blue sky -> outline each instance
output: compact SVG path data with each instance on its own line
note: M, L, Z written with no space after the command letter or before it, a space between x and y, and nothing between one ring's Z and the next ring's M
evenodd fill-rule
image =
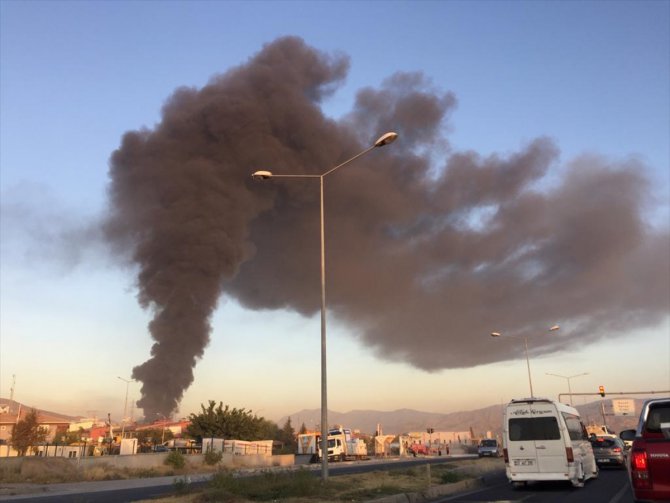
M453 92L459 104L449 119L447 135L453 150L508 155L540 135L553 138L561 153L555 176L581 154L596 154L617 163L633 157L647 166L654 188L648 216L651 225L667 228L670 222L670 2L392 2L33 2L3 1L0 5L0 185L2 200L0 303L0 396L9 397L12 375L16 375L16 400L68 413L122 414L125 385L116 376L128 377L133 367L146 359L152 343L145 327L151 317L136 304L133 271L118 265L101 246L82 247L61 229L91 225L107 208L108 160L126 131L153 127L160 119L162 105L178 86L202 87L214 76L243 63L277 37L295 34L320 51L347 53L352 63L345 83L324 105L325 112L335 119L349 112L358 89L378 85L395 71L422 71L438 89ZM252 409L274 419L304 408L318 408L318 319L305 319L293 313L243 310L233 300L224 300L214 317L212 342L195 371L195 383L184 396L180 413L187 414L209 399ZM355 334L333 319L329 337L331 410L412 408L443 412L489 405L527 392L525 361L520 359L472 368L428 373L401 363L387 363L358 342ZM615 390L670 389L670 322L667 317L661 325L590 344L578 352L560 352L531 360L535 389L550 396L565 391L565 381L544 374L590 374L572 382L573 391L594 389L600 384ZM625 361L626 374L610 362L638 352L654 355L652 362ZM139 387L131 384L131 397L138 398Z

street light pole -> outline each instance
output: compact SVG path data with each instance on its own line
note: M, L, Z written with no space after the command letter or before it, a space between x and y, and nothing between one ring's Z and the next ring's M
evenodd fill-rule
M322 481L326 482L328 478L328 436L329 426L328 421L327 378L327 350L326 327L326 287L325 264L325 234L324 189L324 176L320 176L320 258L321 304L320 313L321 323L320 332L321 342L321 412L321 446L322 460L321 473Z
M569 395L570 405L573 406L572 395L570 380L577 377L584 376L589 374L587 371L586 373L582 373L570 376L565 376L557 374L551 373L546 373L546 375L548 375L563 378L567 380Z
M125 425L127 414L128 393L129 385L133 380L134 379L128 380L123 378L119 376L116 377L126 383L126 388L124 406L124 411L122 421L122 426L121 439L123 440L124 437Z
M254 172L251 177L258 180L266 180L272 178L319 178L320 184L320 229L321 281L321 409L321 476L324 483L328 478L328 450L327 385L327 355L326 332L326 288L325 265L325 229L324 206L324 178L339 168L353 161L377 147L382 147L391 143L397 139L397 132L388 132L377 139L374 144L356 155L320 175L304 174L273 174L272 172L263 170Z
M528 337L524 336L525 358L526 356L527 369L529 382L530 390L530 394L531 398L534 397L531 374L529 359L528 350L527 338Z
M533 398L534 396L530 366L528 349L527 336L523 336L524 342L525 355L526 359L528 376L530 392L530 398ZM560 325L555 325L548 329L548 331L555 331L560 329ZM490 335L493 337L500 337L502 334L498 332L492 332Z

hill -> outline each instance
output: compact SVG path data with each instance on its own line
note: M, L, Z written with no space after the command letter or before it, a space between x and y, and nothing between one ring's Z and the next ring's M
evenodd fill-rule
M414 431L423 431L430 427L438 431L473 431L476 436L483 436L488 430L497 435L501 433L503 405L497 404L480 409L443 414L406 409L400 409L392 411L362 410L354 410L346 412L329 411L328 417L330 425L339 424L373 435L379 423L384 434L399 434ZM635 413L630 416L613 416L611 400L603 399L606 425L615 432L635 427L643 399L634 399L636 406ZM305 409L280 419L279 425L283 425L290 416L294 428L298 430L303 423L309 428L315 428L320 422L320 409ZM600 400L577 406L585 424L603 424L603 418Z
M362 410L353 410L345 413L334 411L328 411L329 424L339 424L359 430L363 433L374 434L379 424L384 434L396 434L414 431L423 431L429 427L439 431L467 431L472 427L475 434L492 429L490 425L499 425L502 419L502 408L500 404L471 411L456 412L447 414L419 411L411 409L400 409L392 411ZM303 423L309 428L313 428L320 423L320 409L305 409L290 415L293 426L297 431ZM286 416L280 419L279 424L283 425L290 416Z

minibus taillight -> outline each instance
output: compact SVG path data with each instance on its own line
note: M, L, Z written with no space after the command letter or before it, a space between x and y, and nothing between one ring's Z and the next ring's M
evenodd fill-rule
M503 455L505 464L509 464L509 461L508 452L507 448L504 448L503 451Z
M574 462L574 458L573 449L570 447L566 447L566 454L568 463L572 463Z

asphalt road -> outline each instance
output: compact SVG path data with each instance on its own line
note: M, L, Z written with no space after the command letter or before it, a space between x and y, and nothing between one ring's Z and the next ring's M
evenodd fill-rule
M599 477L586 482L583 488L573 488L569 482L547 482L530 484L521 488L512 488L508 482L503 472L490 477L486 487L469 493L446 497L435 501L434 503L489 502L496 501L534 503L630 503L634 501L629 484L627 472L621 469L605 467L601 468Z
M629 503L633 501L626 471L617 469L603 468L598 479L588 481L583 488L575 489L568 483L536 483L514 490L507 481L503 470L485 476L486 487L468 493L447 497L433 501L441 503L450 502L485 502L498 501L530 503L534 502L587 503ZM7 498L0 496L0 500L9 499L23 503L121 503L172 495L175 489L173 481L162 484L134 487L121 487L130 481L113 481L121 484L112 490L95 490L76 493L44 495L33 494ZM419 464L445 462L444 458L419 458L415 460L398 461L387 463L334 463L330 465L331 477L352 473L357 473L383 468L397 468ZM190 484L192 488L206 485L206 481L194 481ZM320 472L315 470L315 476L319 476Z

